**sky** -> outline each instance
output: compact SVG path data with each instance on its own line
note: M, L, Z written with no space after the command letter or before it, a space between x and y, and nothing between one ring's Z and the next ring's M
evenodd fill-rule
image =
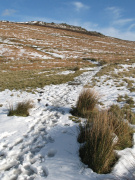
M108 36L114 37L127 40L135 41L135 0L0 0L0 20L5 20L17 22L38 21L50 22L61 23L66 23L71 25L80 26L90 31L96 31Z

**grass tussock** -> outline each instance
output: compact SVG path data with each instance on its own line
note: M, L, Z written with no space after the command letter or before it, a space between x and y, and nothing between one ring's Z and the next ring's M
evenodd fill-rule
M23 116L24 117L29 116L29 109L33 107L34 106L33 103L33 101L32 103L29 99L29 101L23 102L19 102L14 109L13 106L10 106L10 107L9 111L8 116L15 116L13 115L18 116Z
M135 124L135 113L131 110L131 106L127 104L125 104L122 109L123 112L126 120L131 124Z
M132 139L133 131L130 126L129 127L128 121L125 121L125 117L128 120L132 118L133 119L134 117L131 111L125 111L126 107L121 108L117 105L113 105L107 110L103 110L99 111L96 107L96 105L98 102L97 93L94 92L87 89L87 90L83 91L80 95L77 102L76 108L74 108L73 113L76 113L77 116L82 116L86 118L87 118L86 122L84 125L80 125L78 138L78 142L81 143L79 154L83 163L87 164L94 171L98 173L109 173L116 162L117 161L117 157L115 153L114 154L114 150L119 150L124 149L128 147L132 147ZM92 99L95 98L95 100Z
M130 109L135 107L134 103L135 105L133 98L128 96L126 93L124 96L120 95L118 96L117 101L117 102L121 102L125 103L126 107L128 107L128 110L130 107Z
M73 71L77 71L81 69L77 66L73 68Z
M98 102L99 98L98 94L94 90L88 89L84 89L79 96L77 103L76 108L74 108L73 114L75 114L79 116L85 117L89 115L88 114L93 111L95 107Z
M115 149L124 149L128 147L132 147L132 137L133 131L129 126L127 121L124 121L125 117L125 113L123 109L122 109L117 105L112 105L109 109L108 111L109 113L110 118L113 124L114 132L117 135L118 139L117 143L115 147Z
M81 132L78 138L78 141L81 142L85 142L81 147L79 151L79 152L82 162L88 165L94 171L98 173L106 173L110 171L112 166L113 166L116 159L113 149L114 149L113 138L114 140L113 133L113 125L111 124L109 124L109 118L107 114L107 112L99 112L94 116L93 121L93 123L89 123L89 120L87 123L85 127L81 127L80 132Z
M134 81L127 78L122 79L127 83L127 87L130 88L134 87L133 86ZM129 75L130 75L130 74L129 73Z
M127 98L126 103L129 104L130 107L134 107L134 101L132 97L128 97L130 98Z

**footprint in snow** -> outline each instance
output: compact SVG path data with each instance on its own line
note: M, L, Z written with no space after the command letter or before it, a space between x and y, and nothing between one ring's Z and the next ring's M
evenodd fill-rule
M50 157L50 158L55 156L57 152L57 150L55 149L50 149L48 152L47 156Z
M0 160L5 159L6 155L6 153L1 151L0 152Z
M54 143L55 139L54 141L54 138L49 135L47 135L46 138L47 143Z
M30 164L26 164L28 165L23 166L23 173L29 175L27 176L32 176L33 174L37 174L37 169Z
M48 169L44 166L42 166L42 171L43 169L44 176L48 176L49 174L49 173Z
M53 125L57 123L59 121L57 119L53 119L52 122Z
M61 133L67 133L67 130L65 129L61 131L63 132Z

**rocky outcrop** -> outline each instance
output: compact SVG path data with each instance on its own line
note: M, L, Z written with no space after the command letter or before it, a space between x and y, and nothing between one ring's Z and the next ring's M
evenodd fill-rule
M26 22L23 24L35 25L49 27L59 29L71 31L85 34L96 36L104 36L104 35L98 32L94 31L88 31L85 29L79 26L70 25L65 23L58 24L53 22L52 23L48 23L41 21L28 21L30 22Z

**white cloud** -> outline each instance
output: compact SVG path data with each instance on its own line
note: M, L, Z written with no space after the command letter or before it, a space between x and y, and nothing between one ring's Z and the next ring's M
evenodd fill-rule
M98 26L100 25L92 22L82 22L82 21L78 19L79 20L75 19L77 20L74 19L74 20L68 22L68 23L73 25L80 26L88 30L89 31L94 31L104 34L104 35L116 38L119 38L124 40L128 40L135 41L135 32L132 32L131 29L135 27L135 24L133 24L131 25L129 30L127 29L128 30L123 30L119 28L112 26L102 27Z
M85 10L90 8L90 7L86 5L81 2L77 1L79 2L73 2L73 4L75 7L76 11L80 12L79 11L84 9L85 9Z
M15 12L16 14L16 10L12 9L5 9L2 14L2 16L12 16Z
M118 38L125 40L135 41L135 33L127 30L128 31L122 31L119 29L112 27L108 27L104 28L98 28L95 30L105 35L113 37Z
M121 26L125 25L135 20L133 19L118 19L114 21L113 24Z
M109 14L112 14L110 15L114 18L112 19L117 19L121 17L121 15L122 9L121 9L117 7L109 7L105 9L107 10Z
M111 25L116 26L116 25L120 27L124 26L134 21L134 19L132 18L122 18L123 14L122 15L123 9L121 9L117 7L109 7L107 8L106 8L110 21L109 21Z
M122 13L124 10L117 7L109 7L107 8L106 8L108 15L109 19L109 23L107 27L103 27L96 29L100 32L106 35L113 37L119 38L121 39L135 41L135 32L133 32L135 25L134 20L135 22L135 19L133 18L125 18L123 17L123 13Z
M133 24L131 24L128 29L128 31L134 30L132 29L135 27L135 23Z

